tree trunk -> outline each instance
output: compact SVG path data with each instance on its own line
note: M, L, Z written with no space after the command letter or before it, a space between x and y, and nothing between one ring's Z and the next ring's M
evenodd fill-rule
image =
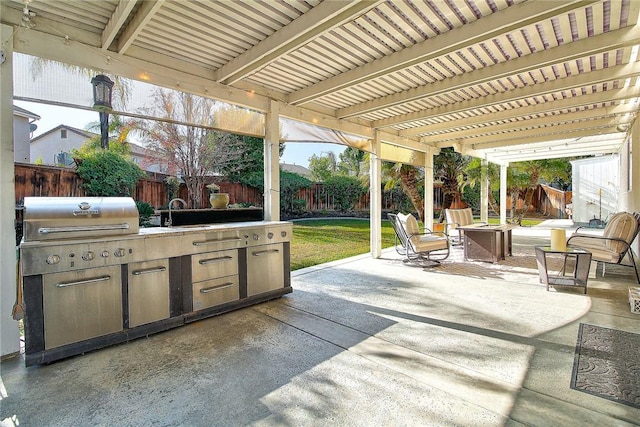
M491 191L489 191L488 194L488 200L489 208L493 211L495 215L500 215L500 207L497 203Z
M414 207L419 214L420 220L424 222L424 200L418 189L418 185L417 181L415 168L413 166L403 165L400 169L400 175L401 185L405 193L410 199Z

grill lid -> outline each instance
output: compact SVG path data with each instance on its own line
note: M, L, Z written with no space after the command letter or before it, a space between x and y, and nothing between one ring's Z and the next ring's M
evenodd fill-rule
M135 234L139 232L139 217L137 208L133 199L129 197L25 197L23 215L24 241L33 241L100 237L105 236Z

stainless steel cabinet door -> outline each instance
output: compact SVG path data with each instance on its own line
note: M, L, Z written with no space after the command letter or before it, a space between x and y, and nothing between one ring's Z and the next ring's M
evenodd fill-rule
M148 261L133 263L129 264L128 279L129 328L131 328L160 320L166 319L170 317L170 297L169 280L168 259Z
M45 348L49 349L124 330L123 329L122 300L121 269L119 265L114 266L43 275L43 303L45 339Z
M283 243L278 244L274 244L247 248L247 295L251 296L284 287L284 266Z

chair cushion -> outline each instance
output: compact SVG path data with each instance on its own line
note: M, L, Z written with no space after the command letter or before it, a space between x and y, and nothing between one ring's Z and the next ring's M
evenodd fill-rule
M603 232L603 237L612 238L618 238L623 240L630 244L632 243L631 239L633 239L636 234L638 224L634 216L626 212L619 212L614 215L607 223ZM621 242L611 241L606 241L606 245L609 250L620 253L628 247Z
M419 236L413 236L411 235L419 234L420 230L416 219L412 214L406 215L398 212L397 216L402 226L410 239L411 243L415 245L415 243L419 241Z
M570 237L570 246L584 249L592 253L592 260L597 261L602 261L610 263L617 263L621 253L611 250L607 245L607 241L603 239L598 238L591 234L583 233L585 234L575 233Z
M446 219L448 224L451 224L451 228L455 228L457 226L464 226L473 224L473 216L471 208L465 208L463 209L445 209L445 213Z
M417 221L413 214L405 215L398 212L397 217L400 223L409 237L410 242L413 247L413 250L417 253L425 252L448 248L448 240L442 235L438 234L434 235L426 234L422 234Z

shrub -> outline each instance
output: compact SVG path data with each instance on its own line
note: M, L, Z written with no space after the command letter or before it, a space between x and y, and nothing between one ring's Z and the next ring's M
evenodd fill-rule
M343 212L352 209L359 198L365 191L365 190L361 183L357 178L346 176L335 175L324 180L323 195L332 195L334 207Z
M108 150L96 150L88 152L80 159L76 161L78 174L84 181L83 186L88 196L132 196L136 184L139 179L146 175L135 163L116 152Z
M138 210L139 216L139 225L143 227L147 227L151 225L151 217L154 213L154 209L149 203L142 201L136 201L136 206Z
M284 171L280 171L280 199L281 211L285 213L290 213L299 212L305 209L306 205L306 201L303 200L304 205L301 205L300 199L294 199L300 189L305 188L309 188L311 185L311 181L300 175L293 173Z

